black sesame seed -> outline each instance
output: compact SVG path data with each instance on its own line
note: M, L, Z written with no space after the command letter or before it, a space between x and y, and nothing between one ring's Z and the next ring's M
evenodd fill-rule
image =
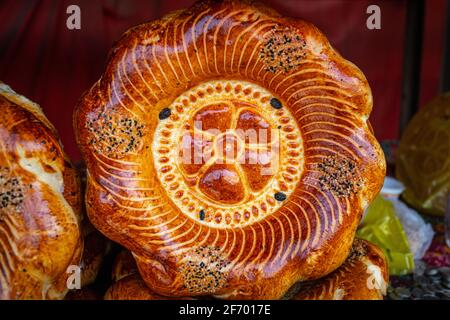
M282 103L276 98L271 98L270 101L271 106L276 109L281 109L282 107Z
M162 120L166 119L166 118L170 117L171 113L171 112L170 108L164 108L159 114L159 119Z
M199 211L199 217L201 221L202 219L202 222L205 218L205 213L203 209Z
M286 195L282 192L277 192L276 194L275 192L274 198L278 201L282 201L286 200Z

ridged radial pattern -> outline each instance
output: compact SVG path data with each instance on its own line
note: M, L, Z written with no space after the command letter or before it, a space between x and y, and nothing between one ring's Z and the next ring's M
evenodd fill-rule
M238 1L198 2L191 8L173 13L159 20L137 26L126 33L113 49L104 75L85 95L75 112L75 130L89 170L87 201L90 220L105 234L133 252L141 274L148 286L158 294L183 296L212 294L220 298L280 298L295 281L320 277L338 268L348 255L362 211L380 189L385 169L384 158L367 122L372 106L371 92L364 75L352 64L335 52L326 39L314 26L303 21L285 18L264 6ZM249 141L238 129L267 129L270 133L262 143ZM185 161L182 153L186 152L202 156L194 163ZM223 150L220 140L229 142ZM251 165L241 159L254 159Z

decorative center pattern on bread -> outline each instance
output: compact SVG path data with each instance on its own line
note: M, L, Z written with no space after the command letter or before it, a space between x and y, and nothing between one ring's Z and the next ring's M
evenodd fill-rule
M275 194L283 194L283 198L288 197L295 188L300 176L303 160L303 154L300 131L292 116L287 108L274 109L270 102L275 97L258 85L241 81L228 81L216 80L201 84L182 94L169 107L171 114L167 119L160 120L155 132L153 143L153 155L156 171L163 187L183 213L205 225L224 228L249 225L278 210L283 205L283 200L275 198Z

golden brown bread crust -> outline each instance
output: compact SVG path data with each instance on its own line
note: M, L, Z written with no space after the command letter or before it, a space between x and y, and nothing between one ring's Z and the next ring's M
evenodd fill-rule
M74 114L75 131L88 168L87 210L92 223L106 235L133 252L143 279L152 290L164 296L213 295L219 298L262 299L280 298L297 281L319 278L335 270L347 258L362 211L379 191L385 171L384 156L367 123L372 104L370 88L361 71L334 51L324 36L312 25L301 20L285 18L262 5L239 1L204 1L155 21L130 29L112 49L106 70L102 77L82 98ZM180 157L180 142L185 141L197 145L192 133L196 120L202 120L202 127L223 131L227 129L271 129L278 133L280 149L278 169L267 176L260 173L267 167L258 160L254 166L217 163L217 159L186 164ZM235 134L230 137L236 150L251 159L253 149ZM217 151L217 143L224 135L217 136L202 142L201 153L212 147Z
M292 296L292 300L381 300L386 293L386 289L389 279L387 263L383 253L380 249L370 242L356 238L349 256L342 266L324 278L296 285L297 293Z
M104 297L104 300L193 300L193 298L187 297L172 297L162 296L157 294L150 289L145 283L139 273L135 273L125 277L114 283L111 286L107 291Z
M4 84L0 82L0 241L0 299L62 299L67 291L66 279L68 275L65 271L69 265L78 265L83 247L79 229L80 215L80 201L79 182L76 172L65 155L56 133L37 105L17 94Z
M383 252L375 245L365 240L356 238L353 244L349 255L343 264L337 269L323 278L295 284L288 292L284 298L295 300L381 300L386 293L386 287L389 280L387 263ZM116 257L113 267L113 283L105 295L105 300L163 300L168 298L154 293L146 286L139 274L131 252L123 249Z
M107 291L104 297L105 300L160 300L181 299L186 300L193 299L188 297L174 298L159 295L152 291L145 283L139 273L134 259L130 251L126 250L122 250L115 258L112 270L112 277L113 283Z
M82 214L81 230L84 244L81 260L79 264L81 271L81 288L84 288L95 281L102 265L104 258L109 252L111 248L111 241L100 233L90 222L86 214L84 202L82 202L80 211ZM80 181L80 194L84 195L86 187L86 169L83 163L78 162L76 166L76 170ZM78 295L76 294L72 294L72 298ZM80 291L80 289L76 289L73 291Z

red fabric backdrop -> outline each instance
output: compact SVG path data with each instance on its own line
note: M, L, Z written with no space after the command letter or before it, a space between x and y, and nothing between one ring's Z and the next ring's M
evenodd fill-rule
M73 108L81 94L96 81L104 69L108 50L124 31L134 25L157 18L170 11L188 6L193 2L188 0L164 1L136 0L132 1L104 0L100 1L80 0L61 1L57 0L0 0L0 79L11 86L18 92L39 103L58 130L69 156L76 160L80 158L73 136L71 118ZM327 36L332 44L345 57L360 67L366 75L372 87L374 98L374 108L371 118L378 139L398 139L398 120L400 107L406 0L388 1L354 0L318 0L314 1L294 0L263 0L285 15L303 18L317 25ZM445 0L426 1L425 49L423 54L421 103L437 95L441 63ZM382 30L367 30L366 25L366 8L373 3L381 7ZM66 7L76 3L81 9L81 30L67 30L66 25Z

